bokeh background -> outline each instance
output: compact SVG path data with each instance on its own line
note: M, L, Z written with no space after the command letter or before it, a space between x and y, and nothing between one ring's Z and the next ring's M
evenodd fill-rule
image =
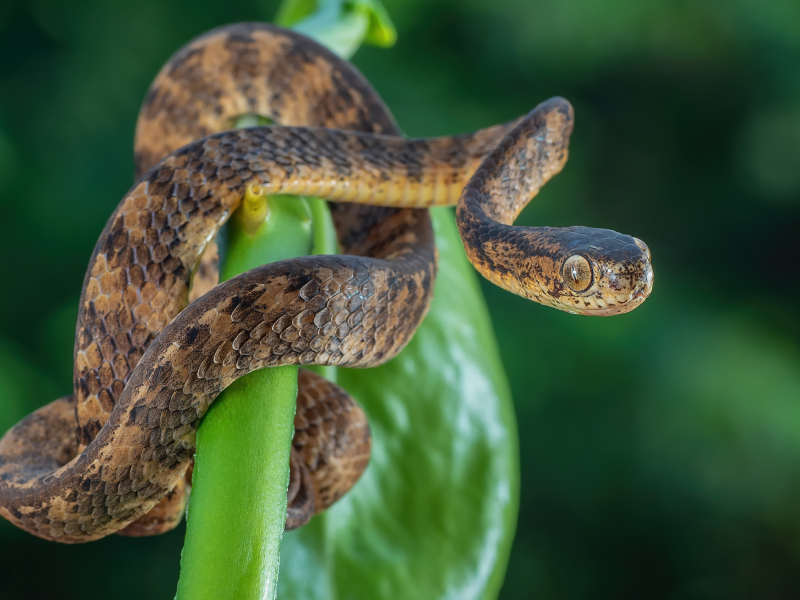
M513 391L520 429L522 492L518 530L501 599L779 599L800 597L800 257L800 6L796 0L559 0L384 0L399 31L399 43L390 50L362 48L353 60L381 94L409 136L461 133L516 117L551 95L564 95L575 105L576 123L568 166L524 212L521 224L604 226L643 238L654 252L655 292L639 310L613 319L579 318L537 306L485 284L485 290ZM138 106L151 79L170 54L190 38L217 25L242 20L271 20L276 0L141 0L134 2L3 0L0 11L0 431L71 388L71 352L77 303L86 262L109 213L132 183L132 137ZM0 598L171 598L175 589L184 529L156 539L130 540L114 537L81 547L66 547L32 538L1 521L0 531Z

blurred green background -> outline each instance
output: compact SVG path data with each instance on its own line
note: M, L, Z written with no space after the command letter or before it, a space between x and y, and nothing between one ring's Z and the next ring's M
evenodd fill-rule
M400 34L391 50L363 48L354 59L411 137L466 132L518 116L553 94L567 97L576 109L576 125L568 164L522 215L520 224L581 225L610 228L643 238L653 250L656 278L653 296L634 313L611 319L583 319L544 308L484 285L512 388L520 427L522 490L519 526L501 599L779 599L800 597L800 323L796 306L800 294L800 4L795 0L559 0L384 0ZM277 0L143 0L129 3L4 0L0 5L0 153L0 431L71 388L71 352L78 297L88 257L109 214L132 182L132 136L139 103L156 72L172 52L192 37L222 23L273 18ZM0 598L172 598L176 584L184 529L154 539L109 538L77 548L44 542L1 522L0 531Z

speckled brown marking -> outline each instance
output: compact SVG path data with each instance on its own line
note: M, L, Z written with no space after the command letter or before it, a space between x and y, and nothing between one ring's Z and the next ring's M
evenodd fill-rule
M404 207L454 203L466 181L457 216L468 255L481 272L511 290L561 308L569 307L560 267L563 254L576 251L614 269L613 278L596 273L596 290L579 298L597 312L624 310L608 302L608 289L618 297L642 284L642 259L613 245L627 236L588 229L561 230L514 228L509 224L539 186L563 166L573 113L566 101L554 98L523 119L468 135L430 140L407 140L373 134L397 134L396 126L376 94L353 68L310 40L272 26L246 24L217 29L188 44L162 70L146 98L137 127L136 160L140 177L112 215L89 262L76 330L74 400L62 399L36 412L0 439L0 515L40 537L71 543L93 540L119 530L144 515L179 484L193 454L196 428L212 400L232 381L254 369L285 364L371 366L387 361L404 347L428 310L436 271L435 249L427 210L332 204L343 256L298 258L259 267L216 287L186 308L190 277L209 241L238 205L247 186L256 182L269 191L320 195L329 199ZM365 465L366 427L349 425L358 412L352 409L331 420L310 419L294 450L288 525L298 525L316 509L338 498ZM268 127L213 133L228 128L238 114L259 112L283 124L326 127ZM331 387L310 406L311 413L343 402ZM356 448L351 459L340 453L338 435ZM336 434L312 443L312 431L324 432L338 422ZM596 240L612 249L589 253L583 246ZM624 309L636 305L650 290L648 281ZM317 467L337 464L351 474L341 476ZM69 415L72 401L78 424L77 444ZM335 130L362 129L374 135Z

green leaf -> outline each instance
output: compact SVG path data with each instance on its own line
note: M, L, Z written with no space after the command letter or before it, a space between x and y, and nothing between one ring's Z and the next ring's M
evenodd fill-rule
M364 477L347 496L304 528L284 534L278 595L282 600L307 599L472 599L495 598L502 582L515 526L518 504L518 451L513 408L489 319L474 271L466 259L451 209L432 210L440 256L440 268L431 310L406 350L383 367L366 370L338 369L339 382L366 409L373 434L372 458Z
M317 10L317 0L285 0L280 6L274 18L275 23L284 27L290 27L309 16Z

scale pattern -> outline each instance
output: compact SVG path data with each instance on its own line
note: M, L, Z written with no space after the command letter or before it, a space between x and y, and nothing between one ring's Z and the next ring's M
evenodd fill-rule
M204 235L197 236L197 227L209 228L208 238L239 201L234 195L231 206L175 202L177 195L162 198L160 209L141 196L147 185L131 189L132 207L113 214L94 252L85 281L76 338L75 396L64 398L40 409L9 431L0 443L0 514L37 535L72 543L100 537L98 530L109 531L134 514L116 508L114 524L101 527L106 519L87 507L100 501L95 490L70 487L68 473L88 468L87 446L103 430L144 355L163 325L183 308L185 291L196 260L190 239L205 245ZM400 133L387 108L362 76L349 64L303 36L267 24L247 23L223 27L199 37L174 55L159 74L146 97L137 126L135 160L138 179L163 157L192 141L231 127L237 115L253 111L288 125L313 125L394 134ZM359 428L364 415L356 405L343 413L342 390L319 379L311 388L313 402L307 399L308 377L301 372L291 477L296 486L287 526L301 525L291 516L299 510L308 519L303 482L318 489L317 511L351 487L366 464L369 440L367 427ZM418 272L430 272L435 256L427 211L347 204L331 205L342 249L352 254L392 260L414 254ZM124 528L125 535L147 535L167 530L177 523L182 512L184 480L172 464L174 486L154 512ZM105 488L104 507L131 503L131 488L137 488L136 498L153 490L138 488L137 471L124 467ZM137 514L163 492L159 487ZM114 458L105 453L107 478ZM327 473L328 467L344 469L341 475ZM374 300L379 311L378 297L365 299L366 309ZM289 356L306 341L297 339ZM280 333L291 338L294 325ZM113 483L125 493L118 499ZM369 325L371 311L362 311ZM309 464L293 459L302 454ZM330 423L338 425L333 438ZM352 292L347 285L341 299Z
M300 369L298 381L300 392L298 396L298 410L295 420L295 433L292 444L301 462L309 471L315 497L315 513L325 510L343 495L361 475L368 464L371 446L371 438L366 415L359 405L338 386L333 386L324 379L305 369Z
M246 373L266 366L313 363L363 367L393 355L406 343L413 331L406 324L420 319L430 281L416 280L419 272L411 265L387 282L384 269L358 257L305 258L271 264L225 282L188 307L166 327L144 355L105 426L94 441L70 463L50 474L29 479L9 465L7 486L18 482L26 493L0 507L6 517L43 537L65 541L86 541L107 535L149 511L172 487L185 470L194 451L196 428L203 415L222 389ZM23 421L11 435L31 439L30 425ZM46 490L47 502L31 503L30 495L41 498ZM319 414L305 417L317 427Z
M344 132L268 127L224 132L184 147L154 166L128 193L102 233L88 272L76 335L75 387L80 443L86 446L97 434L124 390L126 377L136 368L148 343L187 305L190 273L195 270L206 245L239 204L248 186L257 185L269 193L311 193L333 200L349 193L348 201L358 200L360 191L374 189L377 178L395 184L394 189L408 191L408 163L425 164L416 154L421 146L413 140L391 139ZM301 294L320 296L312 301L312 307L326 298L327 311L315 317L317 330L324 326L357 329L356 316L344 324L344 308L357 306L362 296L368 307L396 289L392 263L385 263L386 271L379 281L364 280L364 267L342 280L349 267L339 266L317 287L306 289ZM417 254L412 267L431 274L431 238L423 239L409 226L420 221L398 213L390 222L393 229L387 239L402 237L426 250ZM453 204L454 191L470 173L457 173L452 167L448 186L438 185L440 202ZM324 354L306 329L301 337L290 341L292 349L304 347L303 352ZM308 140L327 139L325 151ZM374 192L365 192L372 203L376 201ZM460 147L461 139L447 138ZM447 140L436 140L443 147ZM461 169L473 168L461 163Z

